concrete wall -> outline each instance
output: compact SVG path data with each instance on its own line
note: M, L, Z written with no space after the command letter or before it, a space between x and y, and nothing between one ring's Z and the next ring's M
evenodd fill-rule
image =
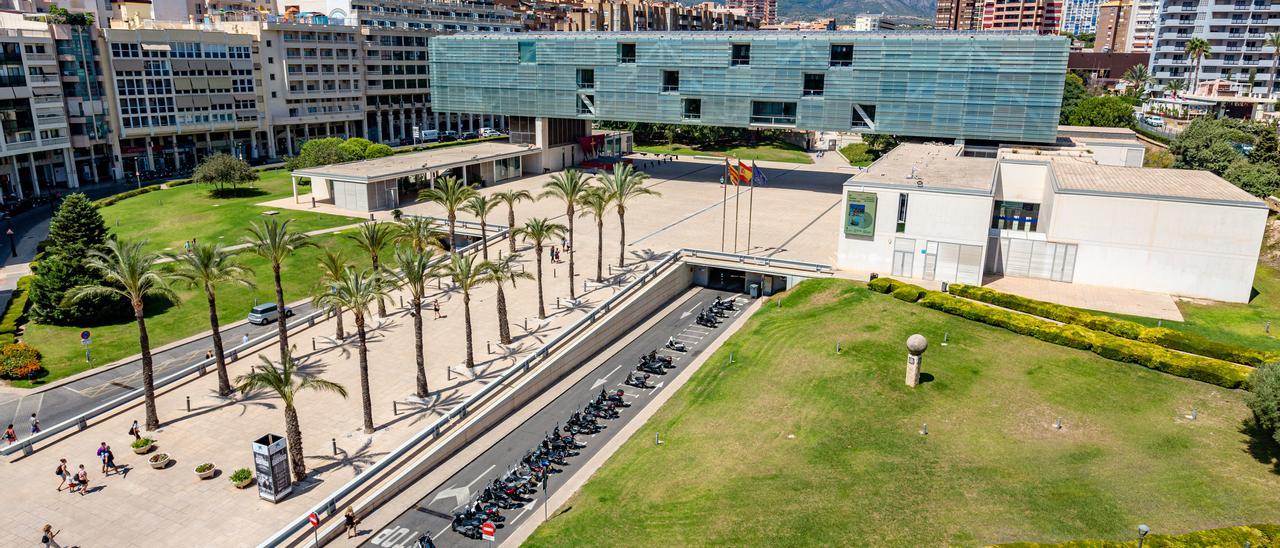
M924 263L920 253L930 241L986 246L993 198L988 196L908 190L863 188L856 186L846 186L845 191L857 191L874 192L877 196L876 219L874 239L869 239L845 235L841 227L838 237L838 265L842 268L888 275L892 270L895 240L899 238L916 239L912 277L923 277ZM909 194L905 232L896 234L897 206L900 192ZM842 228L844 223L844 205L841 204L840 223Z
M1267 214L1267 209L1197 203L1068 194L1058 194L1054 206L1054 215L1046 233L1049 240L1079 244L1073 282L1078 283L1165 292L1177 295L1245 303L1250 296Z

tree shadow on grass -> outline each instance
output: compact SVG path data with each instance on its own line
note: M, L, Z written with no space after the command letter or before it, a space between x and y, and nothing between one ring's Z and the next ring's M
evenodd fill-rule
M1248 437L1246 444L1245 451L1259 463L1271 465L1271 473L1280 475L1280 445L1272 434L1260 425L1251 417L1243 421L1238 431Z
M269 195L268 191L255 187L232 187L230 188L216 188L208 191L209 198L220 199L249 198Z

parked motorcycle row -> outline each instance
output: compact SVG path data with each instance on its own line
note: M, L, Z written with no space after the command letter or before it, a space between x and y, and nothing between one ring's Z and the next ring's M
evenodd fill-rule
M730 312L736 310L733 300L722 300L718 295L711 306L706 308L700 312L695 321L696 324L703 327L714 328L720 324L723 318L727 318Z

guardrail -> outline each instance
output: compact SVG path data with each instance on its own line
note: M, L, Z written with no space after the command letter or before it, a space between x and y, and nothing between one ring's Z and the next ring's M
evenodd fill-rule
M21 450L25 456L34 453L33 446L71 429L83 430L87 428L90 420L130 403L144 394L144 389L137 389L113 399L72 418L44 429L39 433L0 450L0 456L9 456ZM155 381L154 386L157 390L181 379L197 371L202 375L211 367L216 364L216 359L210 358L192 364ZM271 332L252 339L228 350L229 361L236 361L242 352L261 344L275 340L278 336L278 330L271 330ZM314 326L317 320L328 317L330 311L313 311L312 313L292 319L286 327L290 330L305 323L306 327L299 330ZM508 230L504 228L489 236L485 242L475 242L458 249L460 253L470 253L478 249L483 244L491 244L505 237ZM448 255L442 255L435 260L437 264L445 260Z
M779 266L805 269L821 273L829 273L833 270L830 265L785 259L747 255L734 253L694 249L682 249L681 252L695 258L707 258L725 260L745 264L770 267Z

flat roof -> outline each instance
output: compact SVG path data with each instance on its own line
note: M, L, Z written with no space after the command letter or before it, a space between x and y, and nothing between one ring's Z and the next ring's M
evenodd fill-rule
M294 171L292 175L341 181L365 183L409 176L425 172L443 170L475 163L519 156L539 150L535 145L517 145L506 142L483 142L475 144L455 146L394 155L376 159L313 167Z
M658 41L674 38L719 41L733 40L752 41L811 39L815 40L865 38L875 36L895 39L938 38L952 40L983 40L1015 38L1038 41L1066 40L1056 35L1042 35L1033 31L983 31L915 30L909 31L887 30L856 31L846 30L771 30L767 32L751 31L618 31L499 33L474 32L439 36L431 39L445 41L468 40L551 40L570 41L604 39L616 39Z
M969 157L961 156L964 147L959 145L937 144L902 143L876 161L863 172L852 177L847 184L881 186L890 186L952 191L990 195L993 191L994 173L998 161L993 158Z
M1265 207L1265 202L1209 171L1195 170L1127 167L1098 165L1090 159L1063 157L1047 157L1051 164L1056 182L1057 191L1068 193L1089 193L1163 199L1167 198L1200 202L1214 202L1235 205Z

